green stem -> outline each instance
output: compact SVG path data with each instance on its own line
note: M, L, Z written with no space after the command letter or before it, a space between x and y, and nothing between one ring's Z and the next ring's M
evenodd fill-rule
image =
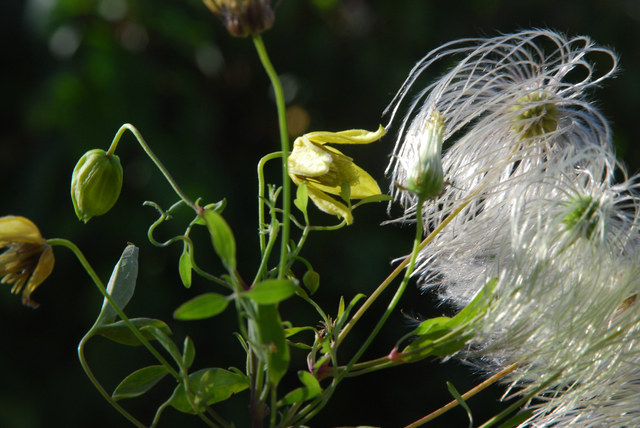
M403 268L408 265L405 275L402 281L384 313L364 343L341 372L334 378L332 384L322 392L322 400L315 401L303 409L298 417L301 423L305 423L316 415L324 406L341 380L348 374L353 366L359 360L376 336L396 306L405 291L413 270L417 256L420 250L426 243L422 241L422 212L421 208L424 200L419 199L416 212L416 233L411 254L391 275L382 284L388 283L399 273L398 270ZM334 346L334 350L340 343L341 332ZM386 288L386 284L382 289L378 288L376 297ZM370 297L365 304L372 298Z
M122 407L109 395L96 378L90 368L86 360L84 353L84 348L88 339L91 337L93 328L80 341L78 348L78 355L82 368L89 379L94 386L108 403L112 405L115 409L134 425L141 428L145 428L145 425L139 421Z
M178 186L176 182L164 166L160 160L150 148L138 130L133 125L126 123L119 128L107 153L107 157L113 155L122 136L126 130L128 130L133 133L141 147L159 169L174 190L181 199L195 210L197 210L196 204L187 197Z
M265 224L265 212L264 208L265 202L264 170L265 163L275 158L282 156L282 152L276 152L265 156L260 160L257 167L258 183L258 194L259 208L258 212L259 218L259 238L261 254L264 258L265 249L266 247L264 230Z
M281 84L278 76L269 58L263 41L260 35L254 35L253 39L256 50L264 68L272 84L277 107L282 157L283 204L282 232L281 241L281 249L279 265L278 278L284 278L286 271L288 255L288 244L290 232L291 190L291 183L289 179L288 168L288 159L290 151L290 147L286 117L284 96Z
M353 327L386 288L410 262L411 256L407 256L367 299L345 326L341 331L337 339L337 343L339 346ZM433 240L438 233L449 223L469 204L471 200L467 200L457 208L430 233L420 244L418 248L418 251L422 250L427 244ZM422 225L418 225L419 229Z
M87 260L81 250L72 242L65 239L54 238L47 240L48 244L54 246L62 246L72 251L83 267L92 279L100 292L112 307L116 313L123 321L135 336L149 351L168 371L173 377L179 380L181 379L180 375L174 369L150 343L137 328L132 324L128 318L113 299L107 291L101 280ZM94 325L90 331L97 326Z
M416 232L412 251L409 262L402 281L384 313L364 343L351 360L342 376L346 375L354 364L358 361L386 322L388 318L397 305L405 290L408 284L415 265L415 262L421 246L423 226L422 225L422 206L424 201L421 197L418 202L416 213Z
M515 370L518 365L514 363L499 372L471 389L461 396L464 401L469 399ZM439 409L420 419L406 426L405 428L416 428L434 419L455 407L459 404L458 400L453 400Z

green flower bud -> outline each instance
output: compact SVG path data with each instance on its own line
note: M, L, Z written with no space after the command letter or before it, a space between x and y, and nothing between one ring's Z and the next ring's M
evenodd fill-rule
M104 150L95 149L87 152L80 158L73 171L71 183L71 196L75 212L78 218L86 223L90 218L104 214L110 210L118 199L121 190L123 177L123 171L118 155L108 155Z

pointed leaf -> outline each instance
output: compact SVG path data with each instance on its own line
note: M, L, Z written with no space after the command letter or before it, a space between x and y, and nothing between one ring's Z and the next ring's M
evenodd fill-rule
M195 346L193 340L188 336L186 336L184 341L183 348L183 365L187 371L191 366L195 358Z
M184 286L187 288L190 288L192 281L192 265L189 245L185 241L182 253L179 260L179 274Z
M229 301L225 296L215 293L205 293L186 302L179 306L175 311L173 315L175 319L184 321L191 320L198 320L212 317L219 314L224 311L229 303Z
M279 404L280 405L288 405L296 403L301 403L315 397L321 393L322 389L317 379L311 373L304 371L299 371L298 376L304 387L295 389L292 391L286 394Z
M513 428L522 424L527 420L533 415L533 410L523 410L501 424L498 428Z
M295 294L297 287L294 281L282 279L271 279L255 284L251 289L243 294L245 296L260 304L266 304L264 305L274 304L284 300Z
M249 381L247 377L239 373L217 368L210 368L197 371L189 375L189 388L195 395L192 402L202 405L210 405L227 399L232 395L249 388ZM194 409L191 405L185 391L183 382L174 389L174 391L170 399L169 404L178 410L185 413L194 414L202 412L203 408Z
M278 312L277 305L258 305L258 311L257 322L260 338L260 343L264 346L267 351L267 366L270 380L273 385L277 385L280 380L288 369L290 357L288 345L286 341L284 329Z
M107 292L121 309L125 307L133 295L135 288L138 271L138 255L139 249L130 243L124 250L120 258L113 271L107 286ZM107 324L113 322L116 317L116 313L105 297L102 308L97 320L97 324Z
M352 311L355 306L361 299L366 297L364 294L360 293L353 297L346 309L345 310L344 304L344 300L345 299L341 298L338 314L335 325L335 331L338 332L342 329L342 326L346 323L351 311Z
M303 213L306 214L307 212L308 200L308 196L307 187L305 182L301 182L298 186L296 194L296 198L294 201L295 206Z
M153 365L135 371L129 375L117 386L112 395L114 400L139 396L145 393L161 380L165 376L168 374L168 370L162 365Z
M460 405L466 412L469 420L469 428L473 428L473 417L472 412L470 408L456 389L452 383L447 381L447 387L452 396L453 396Z
M182 363L182 356L178 348L170 337L161 330L153 326L147 326L143 328L142 327L141 331L150 333L165 349L172 357L176 361L177 365Z
M123 321L119 321L114 323L101 325L94 330L95 334L99 334L113 341L124 345L133 346L138 346L143 345ZM138 328L144 337L149 340L154 340L155 338L149 331L144 329L143 327L152 326L161 330L167 335L171 335L171 331L167 324L160 320L145 318L135 318L129 320L133 325Z
M231 274L235 273L236 265L236 243L232 231L222 216L215 211L206 209L200 214L204 220L207 228L210 233L215 252L220 258L227 271Z
M380 194L376 195L372 195L360 200L360 201L352 206L352 210L358 207L359 206L369 203L388 201L392 200L393 198L389 195Z

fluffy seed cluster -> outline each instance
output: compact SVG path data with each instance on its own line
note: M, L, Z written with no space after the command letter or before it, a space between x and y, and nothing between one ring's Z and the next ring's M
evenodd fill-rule
M461 358L469 358L489 373L516 362L519 368L508 378L510 392L529 397L532 416L524 426L639 426L640 422L640 204L635 177L628 178L611 149L609 124L588 99L593 89L616 71L617 59L612 51L595 45L586 37L569 38L551 31L533 30L486 39L465 39L449 43L429 53L414 68L390 108L391 122L422 73L444 63L454 66L414 97L399 127L397 142L388 169L393 181L391 193L404 208L404 216L398 221L409 221L419 208L423 213L425 230L433 230L444 221L449 222L420 253L415 274L423 287L437 289L442 300L462 309L488 284L493 284L486 300L487 310L473 323L474 337ZM417 138L426 112L437 111L444 120L442 170L446 189L432 201L417 207L418 197L405 186L423 139Z

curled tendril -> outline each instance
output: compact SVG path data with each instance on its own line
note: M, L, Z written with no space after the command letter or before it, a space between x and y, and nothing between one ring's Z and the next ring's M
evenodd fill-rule
M192 220L183 235L177 235L163 242L158 241L154 237L155 229L162 223L171 219L174 212L183 205L187 205L182 199L171 206L168 210L164 210L156 203L152 201L145 201L142 205L154 207L159 215L158 219L150 225L147 235L150 242L155 246L163 248L177 242L182 242L187 247L192 270L202 277L213 282L217 283L226 287L231 287L226 281L199 268L195 261L194 254L194 248L193 243L189 235L193 226L197 224L203 225L201 217L197 216ZM224 199L218 202L206 205L204 208L218 212L222 211L227 203ZM195 203L199 206L200 198Z

